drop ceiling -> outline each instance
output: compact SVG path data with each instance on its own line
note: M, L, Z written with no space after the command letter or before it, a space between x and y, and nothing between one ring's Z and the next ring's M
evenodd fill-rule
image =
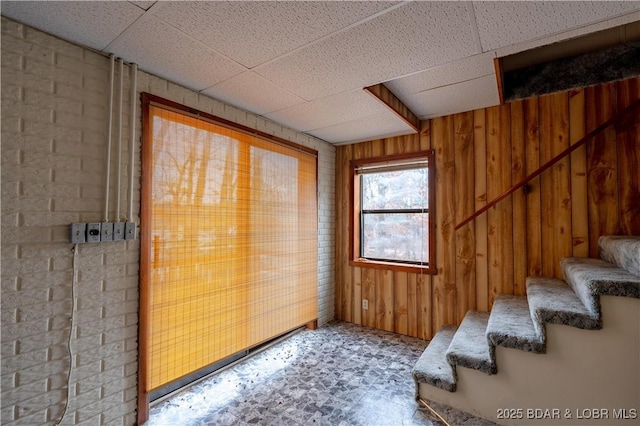
M273 2L269 1L78 1L2 1L0 10L3 15L64 39L138 64L141 69L230 104L334 144L341 144L412 133L413 129L389 108L362 88L382 83L417 116L422 119L497 105L499 98L493 59L640 20L640 1L604 2L554 2L304 1Z

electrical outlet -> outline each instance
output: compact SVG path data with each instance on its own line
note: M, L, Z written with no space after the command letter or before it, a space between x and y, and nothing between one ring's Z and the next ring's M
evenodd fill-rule
M126 222L125 227L125 239L128 240L135 240L136 238L136 223L134 222Z
M117 222L112 225L114 225L113 230L113 240L116 241L124 240L125 236L125 223L123 222Z
M89 223L88 225L87 223L86 241L91 243L95 243L100 242L101 238L101 224L99 223Z
M86 223L71 223L71 230L70 241L73 243L86 243Z
M105 222L101 223L101 236L100 240L104 242L105 241L113 241L113 233L114 223L108 222Z
M362 307L364 310L368 310L368 308L369 304L367 299L363 299L362 302Z

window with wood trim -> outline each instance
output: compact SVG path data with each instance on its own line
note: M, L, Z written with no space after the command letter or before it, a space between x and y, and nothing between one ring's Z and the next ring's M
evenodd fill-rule
M427 273L435 273L434 226L433 213L434 201L434 163L432 150L415 153L355 160L350 163L352 180L351 195L351 222L352 240L350 261L353 266L359 266Z

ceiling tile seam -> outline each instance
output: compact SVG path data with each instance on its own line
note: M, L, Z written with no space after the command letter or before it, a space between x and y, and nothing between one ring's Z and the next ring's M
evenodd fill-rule
M200 45L202 50L211 52L224 58L229 61L239 65L245 71L249 70L246 66L207 45L203 42L186 33L170 23L149 12L153 6L152 6L123 31L113 40L109 44L106 48L102 50L103 52L113 45L122 37L137 23L142 20L151 19L156 19L162 22L178 31L187 38L193 41L195 44ZM206 87L202 89L191 88L195 91L200 92L211 86Z
M585 30L583 34L588 34L592 32L589 28L604 23L629 16L636 20L640 20L640 7L637 11L628 12L608 17L566 29L523 41L509 45L491 49L491 50L495 51L495 56L498 58L505 55L501 52L508 51L514 53L519 53L531 49L531 47L527 47L523 50L519 49L518 46L529 46L532 42L537 47L555 43L566 40L570 38L579 37L579 35L572 35L568 37L563 37L563 35L575 32L581 34L581 30ZM517 51L513 51L514 47Z
M350 89L339 92L326 95L313 99L306 99L300 95L294 94L296 96L304 100L302 103L286 107L271 111L264 114L275 114L279 112L284 111L291 108L296 106L308 104L321 101L328 98L335 97L340 95L349 93L358 92L362 90L362 88L358 88L354 89ZM262 77L266 79L267 78L258 73ZM271 80L267 79L267 80L271 82Z
M295 53L338 35L377 18L394 10L412 3L412 0L405 0L359 20L355 22L307 43L282 54L270 60L250 68L253 72L258 72L259 69L279 60L287 57Z
M122 31L103 48L102 47L101 52L108 53L114 53L110 49L117 41L139 21L150 18L145 18L149 12L142 9L142 14L137 18L129 25Z
M377 18L400 7L410 4L413 0L405 0L387 8L359 20L355 22L309 42L284 53L270 60L257 65L253 67L249 67L229 57L216 49L209 46L205 43L185 33L179 28L175 26L171 23L154 14L155 18L160 20L196 41L205 46L210 50L239 65L248 70L254 71L262 77L273 82L258 72L258 69L280 59L286 58L288 56L341 33L349 30L367 22ZM153 7L152 5L145 13L149 12ZM210 87L202 89L206 90ZM158 3L157 1L154 5ZM302 99L309 100L304 98Z
M395 77L392 79L372 84L383 84L410 77L430 71L434 71L439 68L451 66L457 62L474 58L474 57L489 54L488 52L481 53L452 60L452 61L440 64L427 68L409 73ZM496 57L496 53L494 52L492 57Z
M469 17L471 24L473 37L476 44L477 50L477 54L481 54L484 53L482 46L476 19L475 8L472 2L467 2L467 9Z
M416 95L428 92L434 90L443 88L457 85L459 84L468 82L485 78L486 77L496 75L493 73L489 73L480 76L463 80L452 83L434 87L416 92L411 93L411 95Z
M130 3L144 11L147 11L153 7L157 2L155 2L150 6L146 9L143 7L137 4L133 1L127 1Z
M358 143L371 141L376 140L380 140L392 138L409 134L413 133L405 133L403 130L398 132L394 132L382 134L373 138L368 137L360 138L345 141L330 143L334 146L339 146L350 145Z
M246 70L250 70L252 69L243 64L212 47L207 44L202 40L200 40L185 32L181 29L170 22L162 18L154 13L151 13L152 17L161 21L188 37L190 39L195 41L201 45L206 47L206 49L217 54L218 55L223 57L229 61L235 63L239 65ZM207 90L210 86L200 90ZM152 5L147 12L151 11ZM158 3L157 1L154 5Z
M198 93L202 93L208 90L213 89L217 86L222 84L246 72L254 72L255 74L268 81L282 91L287 93L295 97L302 99L304 101L280 109L271 111L265 112L265 114L270 114L278 111L307 103L311 101L304 98L274 82L264 76L249 69L248 69L242 73L234 75L215 84L207 87L198 91Z
M404 120L400 119L395 112L392 111L389 107L378 101L374 103L381 108L380 110L373 113L362 116L355 119L347 119L336 121L329 125L325 125L315 128L309 128L303 127L298 131L305 132L310 132L352 122L375 117L386 113L393 112L394 116L404 123ZM274 114L277 114L277 112L286 110L297 106L310 104L322 99L336 96L336 94L332 94L310 101L306 101L303 103L287 107L274 111L264 113L264 117L273 121L274 119L267 116ZM338 94L353 92L355 90L348 90L343 92L339 92ZM355 89L359 91L364 89Z
M158 1L154 1L152 5L147 8L146 11L148 12L155 8L156 8L156 7L160 1L156 0Z
M304 129L303 132L314 132L319 130L326 129L334 127L345 124L357 122L372 119L380 116L387 115L391 116L401 123L406 126L409 131L413 132L415 130L409 126L406 121L402 119L394 112L389 108L385 107L384 111L378 112L380 113L370 114L354 119L350 119L343 121L335 122L329 125L324 125L320 127L309 129Z

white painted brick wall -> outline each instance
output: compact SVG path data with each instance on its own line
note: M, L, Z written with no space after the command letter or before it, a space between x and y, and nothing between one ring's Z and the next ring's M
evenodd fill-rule
M105 168L109 60L103 56L2 17L2 258L1 425L54 424L62 415L67 398L67 376L70 364L67 346L72 308L73 252L68 239L70 222L102 221ZM71 398L63 424L87 424L130 425L135 423L136 413L139 243L134 241L78 245L75 328L73 334L74 367L71 371ZM319 152L319 203L318 304L320 325L333 319L334 277L335 148L331 145L140 71L137 88L315 149ZM126 213L127 169L122 170L122 216ZM128 158L128 119L124 117L124 159ZM139 182L136 178L134 201L134 215L139 209ZM111 203L113 217L115 189L112 184ZM125 81L128 87L128 68L125 68Z

